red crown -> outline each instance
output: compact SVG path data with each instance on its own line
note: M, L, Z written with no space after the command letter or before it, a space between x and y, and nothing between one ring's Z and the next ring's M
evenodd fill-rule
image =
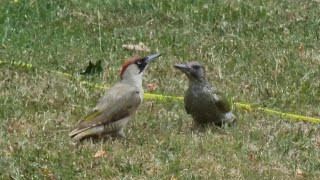
M122 78L123 73L124 73L128 66L142 59L142 57L137 55L135 56L134 56L126 60L125 61L122 66L122 68L120 74L120 78Z

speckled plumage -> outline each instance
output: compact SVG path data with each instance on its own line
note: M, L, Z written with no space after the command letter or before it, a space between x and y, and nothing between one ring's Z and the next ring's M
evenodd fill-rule
M211 86L206 77L204 67L198 62L192 62L185 64L178 64L174 66L180 70L187 75L189 82L189 86L185 94L184 100L186 112L191 115L193 119L196 126L208 124L212 123L217 126L221 126L224 124L231 124L235 121L235 117L231 111L231 108L227 100L224 95L220 92L213 86Z

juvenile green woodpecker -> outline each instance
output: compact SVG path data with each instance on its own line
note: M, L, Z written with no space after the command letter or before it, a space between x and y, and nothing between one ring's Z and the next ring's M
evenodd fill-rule
M233 124L236 119L234 115L231 111L231 108L227 100L224 95L220 92L213 86L211 86L207 79L204 67L198 62L190 62L186 64L177 64L173 66L178 69L184 73L187 77L189 81L189 86L185 94L184 98L185 108L186 112L192 116L195 126L201 126L212 123L217 126L221 126L224 124Z

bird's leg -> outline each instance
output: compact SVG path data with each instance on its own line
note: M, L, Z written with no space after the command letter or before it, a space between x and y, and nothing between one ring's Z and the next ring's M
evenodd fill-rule
M117 136L122 138L126 138L125 134L124 133L123 128L120 129L120 130L116 132L116 134Z
M203 131L205 128L204 124L196 121L193 121L193 123L191 129L193 131Z

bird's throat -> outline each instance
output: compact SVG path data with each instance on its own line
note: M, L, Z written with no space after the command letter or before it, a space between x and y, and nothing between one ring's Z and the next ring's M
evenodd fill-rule
M135 77L125 78L121 80L121 83L127 84L135 87L140 90L143 89L142 84L142 76L140 77Z

